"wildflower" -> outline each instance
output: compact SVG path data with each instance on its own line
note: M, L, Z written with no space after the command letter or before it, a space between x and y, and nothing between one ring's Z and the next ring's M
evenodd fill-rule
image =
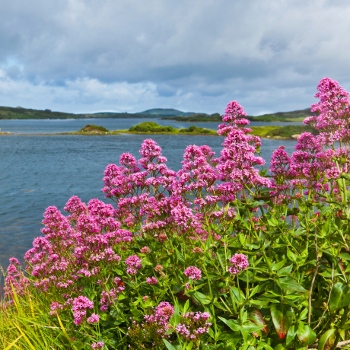
M203 253L203 251L200 247L197 247L193 248L192 252L195 253L199 254Z
M154 323L162 327L162 331L163 333L163 330L165 335L168 326L168 322L174 312L174 307L168 302L161 302L157 307L153 315L145 315L144 317L147 323Z
M163 266L158 264L157 266L156 264L155 271L157 272L161 272L163 270Z
M229 272L232 274L237 274L244 270L245 270L248 268L249 264L247 257L243 254L235 254L234 256L229 259L230 263L234 266L230 266L229 268Z
M91 324L98 323L100 318L101 317L97 314L93 313L90 317L87 318L87 322Z
M188 277L193 280L197 280L201 279L201 270L194 266L191 266L185 269L184 274Z
M20 265L19 261L15 258L10 258L10 264L7 269L7 274L5 280L5 285L4 289L5 291L5 295L10 297L12 300L13 294L13 290L11 289L14 289L16 294L19 295L23 295L27 287L28 287L30 283L29 281L24 275L20 268Z
M207 312L187 312L182 317L182 322L178 324L176 328L176 332L181 335L188 340L195 340L199 338L203 333L207 333L211 324L210 322L207 322L211 315Z
M91 346L93 350L102 349L104 345L104 342L100 341L98 342L92 343Z
M86 310L89 309L93 309L93 302L86 297L84 296L80 296L76 298L74 298L73 303L72 309L74 318L74 323L77 325L81 324L86 316Z
M50 314L51 316L56 314L58 312L55 310L62 309L63 309L63 305L59 304L61 303L56 302L52 302L50 305L50 311L51 309Z
M125 261L125 262L127 266L127 273L134 275L136 274L138 270L142 268L141 259L136 255L131 255L133 256L129 256Z
M140 251L141 253L145 254L149 254L151 251L149 247L147 246L145 246L141 248Z
M158 282L157 278L153 276L152 277L148 277L146 278L146 282L147 284L156 285Z

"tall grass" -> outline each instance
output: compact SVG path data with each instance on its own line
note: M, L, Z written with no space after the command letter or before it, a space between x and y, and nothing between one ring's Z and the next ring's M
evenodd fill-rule
M51 316L49 313L49 300L47 295L38 293L34 289L26 290L24 294L20 296L17 293L13 287L13 302L3 299L0 302L0 349L8 350L13 349L22 349L41 350L53 349L57 350L64 349L79 349L74 345L72 340L67 333L63 323L59 316Z

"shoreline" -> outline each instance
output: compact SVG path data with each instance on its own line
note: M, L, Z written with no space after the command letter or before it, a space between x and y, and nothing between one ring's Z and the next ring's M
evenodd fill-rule
M37 136L35 137L42 136L108 136L131 135L156 135L189 136L222 136L217 134L211 133L195 133L185 132L181 133L161 132L132 132L125 130L120 130L116 131L103 133L92 133L74 132L52 133L18 133L4 132L0 132L0 136ZM290 137L272 136L265 136L253 133L252 135L260 137L261 139L280 140L297 140L300 134L295 134Z

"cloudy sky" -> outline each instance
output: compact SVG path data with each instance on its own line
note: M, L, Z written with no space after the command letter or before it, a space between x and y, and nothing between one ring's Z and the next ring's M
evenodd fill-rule
M137 112L156 107L208 113L223 112L228 101L237 99L250 115L307 108L316 101L314 97L319 80L327 76L337 81L350 92L350 0L113 0L2 0L0 14L0 106L22 107L79 113L104 111Z

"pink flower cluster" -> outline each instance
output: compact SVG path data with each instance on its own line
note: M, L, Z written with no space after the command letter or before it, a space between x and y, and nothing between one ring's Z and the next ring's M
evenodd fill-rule
M306 118L305 123L314 126L320 133L315 136L308 132L303 133L298 139L295 149L290 158L282 147L274 151L272 155L270 169L274 177L273 184L276 190L272 194L276 196L276 201L287 200L292 196L294 190L301 193L307 194L310 190L319 195L319 199L322 200L328 192L334 194L338 191L336 182L331 180L337 180L343 173L347 173L350 165L349 152L349 148L348 144L350 140L349 128L350 124L350 105L348 93L335 81L328 78L324 78L320 82L316 96L321 100L312 106L312 111L319 114ZM340 147L336 148L334 142L339 142Z
M337 141L341 141L350 142L350 105L349 94L340 86L338 82L328 78L323 78L317 86L318 91L314 97L319 98L319 102L311 106L311 111L319 114L305 119L304 123L309 124L313 126L321 132L318 138L322 144L331 144Z
M265 162L259 155L261 140L251 134L245 112L238 102L232 100L227 107L217 134L224 136L223 147L218 158L209 146L190 145L185 149L181 169L176 172L169 169L160 147L155 141L148 139L142 143L140 151L141 158L137 159L129 153L121 154L119 165L109 164L105 169L103 191L106 197L115 201L115 207L93 198L86 205L76 196L71 197L65 206L68 216L63 215L55 206L48 207L44 214L42 232L45 236L34 239L32 248L26 253L27 271L36 288L57 298L50 305L52 315L62 310L72 310L75 325L98 323L101 316L92 312L95 304L105 313L121 299L120 294L129 294L123 291L136 280L135 274L142 275L143 287L149 292L167 276L160 260L154 268L149 262L154 258L154 242L165 246L179 237L194 243L190 247L192 252L199 255L206 253L200 246L208 238L219 241L222 235L234 235L235 225L231 225L236 216L257 226L261 223L262 207L267 210L268 204L260 205L260 189L270 190L270 197L277 203L301 198L312 191L318 194L312 200L324 200L326 192L341 196L341 191L336 180L348 172L350 167L349 148L347 144L350 140L350 118L349 95L335 81L325 78L320 82L316 96L321 100L311 108L317 114L304 121L314 126L321 134L303 133L298 139L294 152L289 156L282 145L273 153L270 167L271 177L264 177L259 169ZM169 302L163 301L156 308L153 313L144 317L144 324L134 326L135 335L146 326L151 337L154 330L163 338L169 331L169 321L175 310ZM190 341L209 331L209 313L190 312L185 314L176 328L177 333ZM11 297L12 286L20 296L24 292L29 282L20 270L18 261L13 258L7 272L4 291ZM229 274L236 275L249 268L248 257L243 254L234 254L229 260ZM183 273L188 279L196 281L202 279L202 272L197 266L188 266ZM94 285L97 290L93 301L83 295L86 285ZM247 203L255 201L246 214L236 206L236 201ZM90 344L94 350L104 347L103 341ZM220 233L213 229L216 225L224 228ZM159 280L148 271L157 271ZM142 301L154 300L144 295ZM336 148L333 143L338 141L340 147ZM185 288L190 289L190 284L186 283Z
M182 317L182 322L178 324L176 328L176 332L180 335L182 335L185 339L193 341L201 337L201 335L208 332L211 324L208 320L210 318L210 314L206 312L187 312Z
M100 310L104 312L107 311L109 306L115 302L116 302L118 295L123 292L125 288L124 284L120 278L119 277L115 277L113 281L114 287L108 290L109 291L103 290L101 293L100 306Z
M156 325L158 329L158 333L162 335L163 338L165 336L169 326L169 320L174 313L174 307L168 302L163 301L156 308L154 313L150 315L145 315L144 318L146 322L146 323L150 323Z
M102 349L104 346L104 342L100 341L98 342L92 343L91 346L93 350Z
M24 275L20 268L20 262L15 258L10 258L10 263L7 269L5 280L5 285L4 289L5 293L5 297L9 297L10 300L13 299L13 289L18 296L24 295L25 292L30 283L28 279Z
M155 285L158 284L158 281L156 277L152 276L153 277L147 277L146 279L146 283L151 285Z
M248 268L249 264L247 257L243 254L234 254L229 260L232 265L228 269L230 273L235 275Z
M75 325L80 325L86 317L87 311L88 310L93 309L93 303L91 300L84 296L80 296L78 297L73 299L73 303L72 310L73 311L74 321ZM95 314L92 314L89 318L89 323L93 323L98 322L99 318L99 316Z
M161 240L167 239L163 232L165 227L180 235L185 235L192 239L204 239L208 236L207 219L214 220L235 216L234 208L226 209L225 206L241 196L246 196L249 188L251 195L261 186L271 186L271 180L260 175L258 167L264 164L264 160L255 154L259 151L261 143L259 138L251 135L251 129L244 127L250 122L243 118L245 112L238 102L232 101L228 105L218 132L221 135L226 136L220 156L216 159L211 147L191 145L186 148L182 163L182 168L176 172L169 169L166 164L166 158L162 156L161 149L154 140L148 139L142 143L140 153L142 157L138 160L129 153L123 154L120 158L120 165L110 164L105 171L103 191L107 197L116 201L117 205L115 215L118 220L131 228L139 228L144 236L150 232Z
M184 273L188 278L193 280L197 280L201 279L202 275L201 274L201 270L198 268L194 266L190 266L185 269Z
M126 258L125 263L127 266L127 273L131 275L135 275L138 271L138 270L142 268L142 263L140 258L136 255L133 255Z

